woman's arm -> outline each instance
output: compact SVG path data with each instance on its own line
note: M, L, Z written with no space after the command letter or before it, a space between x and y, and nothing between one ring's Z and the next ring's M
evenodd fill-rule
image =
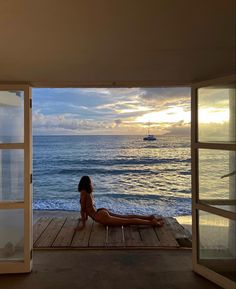
M76 229L76 230L80 230L84 228L85 228L86 224L86 222L88 218L86 210L86 195L82 193L80 195L80 199L81 211L80 209L81 217L81 223L79 223L79 225Z
M86 206L86 195L85 193L81 193L81 214L82 222L82 226L85 227L87 218L89 217L87 217Z

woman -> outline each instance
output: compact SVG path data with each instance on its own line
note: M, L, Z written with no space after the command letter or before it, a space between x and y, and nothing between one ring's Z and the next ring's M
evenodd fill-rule
M163 226L163 218L156 218L152 215L148 216L134 215L121 215L115 214L109 211L105 208L96 209L94 205L93 198L93 187L92 182L89 176L83 176L80 181L78 185L78 190L80 193L81 215L82 224L75 230L80 230L84 228L86 224L86 220L90 217L97 222L104 225L114 226L131 225L142 225Z

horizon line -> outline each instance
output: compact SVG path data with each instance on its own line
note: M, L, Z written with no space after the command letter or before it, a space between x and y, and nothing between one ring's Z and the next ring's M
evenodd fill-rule
M132 134L134 135L126 134L32 134L32 136L145 136L142 134ZM158 137L169 136L173 136L190 137L190 133L189 135L181 135L175 134L177 135L171 134L165 134L161 135L154 135Z

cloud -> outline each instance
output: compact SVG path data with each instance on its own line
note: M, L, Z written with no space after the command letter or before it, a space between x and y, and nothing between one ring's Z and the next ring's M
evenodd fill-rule
M71 114L55 115L45 115L41 113L37 112L33 114L33 128L37 133L37 130L43 129L46 133L46 131L50 131L56 128L58 132L59 131L61 130L63 131L72 132L76 133L89 131L103 129L111 128L112 126L105 122L98 122L94 120L77 119L76 116L70 115Z
M171 127L169 128L167 133L164 135L168 135L183 136L190 136L190 134L191 128L189 124L188 126L181 127L183 126L177 127Z
M187 100L190 101L190 88L186 87L178 87L176 88L149 88L145 89L143 94L139 96L146 101L157 103L161 105L165 104L168 105L179 104Z
M113 121L97 121L90 119L85 120L83 119L78 119L76 115L67 114L57 115L45 115L39 112L35 112L33 115L33 126L34 134L38 135L39 134L129 134L146 134L146 126L142 123L135 123L131 120L114 119ZM152 133L159 135L167 134L168 135L190 135L190 124L186 124L184 121L180 121L176 123L165 122L161 123L150 123L151 127Z
M155 133L159 134L170 133L170 127L167 131L167 120L172 119L172 123L182 119L174 116L173 108L177 108L176 110L178 114L178 107L182 109L181 116L190 114L190 88L79 88L75 89L33 89L33 109L34 113L33 118L34 133L40 134L49 133L54 133L83 134L87 133L94 134L141 134L146 133L145 122L139 122L138 119L147 114L158 112L159 120L162 123L154 125L156 121L151 121L156 129ZM170 121L168 127L172 126Z
M183 121L180 121L176 123L163 123L160 127L162 131L162 133L160 134L169 135L188 136L190 137L191 128L191 124Z
M117 119L114 121L115 127L119 127L122 123L122 120L121 119Z

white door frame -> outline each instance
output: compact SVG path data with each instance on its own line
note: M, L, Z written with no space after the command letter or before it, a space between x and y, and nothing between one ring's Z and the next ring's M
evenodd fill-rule
M0 262L0 273L23 273L30 272L32 268L32 104L31 87L28 85L17 84L11 85L0 84L0 91L11 91L18 90L24 92L24 143L14 143L0 144L0 149L24 149L24 200L19 202L15 201L8 201L0 202L0 210L5 209L24 209L24 258L23 262L14 262L8 261L4 262Z
M0 273L17 273L30 272L32 268L32 195L32 186L31 182L32 174L32 132L31 87L28 85L10 85L0 84L0 90L24 90L24 143L10 144L0 144L0 149L24 149L24 168L25 172L24 183L24 202L0 202L0 210L3 209L20 208L24 209L24 262L20 263L14 262L0 262ZM235 219L235 214L231 212L222 213L222 211L216 208L201 204L198 201L198 148L209 148L234 150L236 145L234 144L216 144L202 143L198 142L198 125L197 102L197 89L206 86L228 83L235 80L235 75L232 76L214 79L193 84L191 92L191 146L192 168L192 215L193 223L192 227L193 237L193 270L201 275L225 288L231 288L236 285L234 282L207 268L199 264L198 263L198 235L197 210L199 209L233 219Z
M209 205L200 203L199 200L198 167L198 149L202 148L209 149L231 150L236 151L236 143L204 143L198 141L198 88L206 87L210 86L227 84L235 82L236 78L236 74L228 77L219 78L201 82L192 85L191 92L191 149L192 169L191 167L192 175L192 241L192 252L193 270L197 273L201 275L224 288L229 289L235 288L236 283L229 279L204 266L199 264L198 259L199 244L198 215L198 210L201 210L207 212L230 219L236 220L236 213L231 212L222 210Z

